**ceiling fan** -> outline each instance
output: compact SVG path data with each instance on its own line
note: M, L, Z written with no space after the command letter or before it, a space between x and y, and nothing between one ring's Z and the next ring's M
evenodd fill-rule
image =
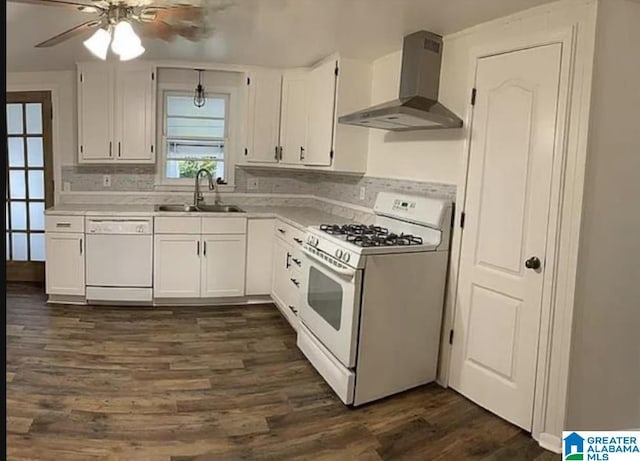
M114 52L120 55L121 60L132 59L142 54L144 50L138 37L135 33L132 23L141 35L170 42L177 37L183 37L192 41L196 41L210 36L213 31L209 21L209 14L227 8L230 3L206 2L207 6L199 6L182 2L174 4L170 1L130 0L8 0L13 3L54 6L96 15L96 17L63 32L35 45L38 49L54 46L74 37L83 36L94 33L84 44L92 53L100 58L105 59L110 44ZM113 31L113 41L111 36Z

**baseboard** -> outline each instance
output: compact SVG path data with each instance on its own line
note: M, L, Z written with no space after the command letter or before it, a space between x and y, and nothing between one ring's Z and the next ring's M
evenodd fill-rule
M237 305L262 304L267 304L273 302L270 296L252 295L254 296L217 298L153 298L153 306L168 307L166 306L175 307L185 306L192 307L196 307L200 306L205 307L221 307Z
M541 447L545 449L559 454L562 450L562 442L561 438L551 434L547 433L540 433L539 436L538 442Z
M87 303L85 296L61 295L49 295L47 301L48 304L61 304L82 305L86 305Z

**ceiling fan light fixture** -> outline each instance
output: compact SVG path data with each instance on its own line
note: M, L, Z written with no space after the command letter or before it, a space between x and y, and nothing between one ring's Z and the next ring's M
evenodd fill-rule
M134 59L140 56L146 51L144 47L140 45L137 45L139 46L129 48L119 54L120 58L120 61L126 61Z
M128 21L120 21L115 27L111 47L114 53L118 54L122 60L128 60L139 56L146 50L142 47L140 38L137 35Z
M200 108L204 107L206 103L206 93L203 85L202 84L202 70L197 69L198 75L198 83L195 89L193 102L195 107Z
M111 43L111 34L106 29L100 28L89 38L83 42L84 46L95 56L102 60L106 60L107 55L110 43Z

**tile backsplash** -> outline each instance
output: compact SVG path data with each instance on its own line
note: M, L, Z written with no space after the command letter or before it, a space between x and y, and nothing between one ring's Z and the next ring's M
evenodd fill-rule
M455 200L456 186L452 184L437 183L323 172L311 172L292 170L278 170L259 168L235 167L235 192L246 194L281 194L310 195L369 208L373 207L378 191L390 191L413 195L434 195ZM154 191L155 173L155 165L145 166L78 165L62 167L62 181L70 183L72 192L98 191L113 192L137 192ZM103 175L111 175L111 187L103 187Z

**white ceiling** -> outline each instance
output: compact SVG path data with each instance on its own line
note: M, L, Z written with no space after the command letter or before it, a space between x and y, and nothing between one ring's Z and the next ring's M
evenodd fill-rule
M181 38L169 43L157 40L143 39L147 59L166 59L195 60L280 67L306 66L335 51L354 57L373 59L400 48L404 34L422 29L445 35L496 18L545 3L551 0L233 0L232 6L216 14L213 20L216 31L208 40L196 43ZM35 49L34 45L92 17L86 14L55 7L7 3L7 70L12 71L73 69L76 61L91 59L90 54L85 50L79 37L48 49ZM200 0L208 3L216 0Z

